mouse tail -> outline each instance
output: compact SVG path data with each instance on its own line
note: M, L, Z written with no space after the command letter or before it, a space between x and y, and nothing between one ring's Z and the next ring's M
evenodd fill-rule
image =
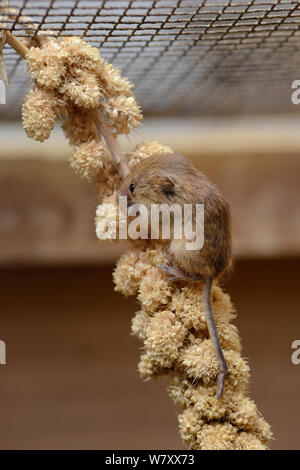
M217 358L219 366L218 381L217 394L217 398L219 398L223 395L224 382L227 372L227 366L220 342L215 322L211 304L212 279L208 279L205 280L203 288L203 303L209 335L210 335Z

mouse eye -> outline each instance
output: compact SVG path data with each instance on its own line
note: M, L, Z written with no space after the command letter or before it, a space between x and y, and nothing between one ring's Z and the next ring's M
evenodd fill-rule
M135 188L135 184L131 183L129 186L129 189L132 194Z

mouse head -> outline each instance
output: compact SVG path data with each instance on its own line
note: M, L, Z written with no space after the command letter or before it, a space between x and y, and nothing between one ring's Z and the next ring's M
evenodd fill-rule
M127 196L127 202L128 206L135 204L144 204L147 208L152 204L173 204L176 193L176 180L167 169L161 166L159 160L149 156L148 158L138 163L124 181L121 187L120 195Z

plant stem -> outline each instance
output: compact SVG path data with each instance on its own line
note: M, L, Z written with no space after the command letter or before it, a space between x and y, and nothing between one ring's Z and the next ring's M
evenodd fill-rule
M25 59L26 55L29 50L26 46L13 35L10 31L6 31L5 34L6 38L6 42L24 59Z
M124 180L129 172L129 167L128 162L126 158L118 144L116 139L113 135L109 127L104 123L102 121L99 115L99 111L97 109L93 114L93 118L96 126L105 140L110 153L113 164L118 167L120 175Z

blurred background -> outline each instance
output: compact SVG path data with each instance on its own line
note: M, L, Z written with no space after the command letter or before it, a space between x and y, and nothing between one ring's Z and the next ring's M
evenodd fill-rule
M128 149L145 139L156 140L186 155L220 187L229 200L232 210L234 251L237 259L234 275L225 285L237 309L237 325L241 334L244 350L252 371L251 396L272 426L274 434L273 449L299 449L300 445L300 367L291 363L291 343L300 337L299 295L300 241L299 183L300 179L300 108L291 101L293 80L300 79L300 2L239 0L235 1L44 1L10 1L20 13L18 21L8 18L6 27L21 37L29 15L41 30L52 29L57 36L75 34L100 47L104 57L116 65L135 83L136 96L145 113L144 125L132 136L122 139L121 144ZM127 247L121 244L104 244L97 241L94 231L94 216L98 201L94 189L74 175L67 164L71 152L58 126L46 144L31 142L24 134L20 118L21 105L29 85L22 60L6 45L4 55L9 80L6 105L0 105L0 337L7 345L7 364L0 367L0 448L184 449L177 430L177 411L166 395L167 380L143 383L136 370L142 344L129 335L131 318L139 306L133 298L127 300L113 291L112 274L117 258Z

